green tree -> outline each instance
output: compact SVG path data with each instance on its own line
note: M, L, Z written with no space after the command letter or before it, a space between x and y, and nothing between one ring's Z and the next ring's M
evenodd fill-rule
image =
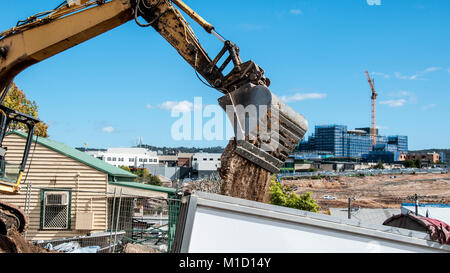
M384 166L382 161L380 159L377 164L374 166L373 165L373 169L384 169Z
M270 203L274 205L283 206L285 205L286 201L286 196L283 190L283 188L281 184L275 181L273 181L271 182L270 193Z
M162 183L158 176L154 175L151 175L147 168L134 168L129 170L134 174L138 176L135 181L135 182L153 185L158 186L162 186Z
M39 119L38 112L38 106L35 101L28 100L24 92L18 88L14 82L6 95L3 105L7 107L28 115L32 116ZM42 137L48 137L48 125L40 121L35 127L35 135ZM10 127L11 130L21 130L26 131L28 130L26 125L21 123L16 124L11 124Z
M286 186L282 186L281 184L274 180L272 180L270 191L270 203L274 205L282 206L302 210L313 212L318 212L320 208L316 201L311 196L312 192L307 192L298 196L291 188Z
M412 160L405 160L403 164L405 168L412 168L416 167L415 162Z
M153 185L158 186L162 186L162 183L158 176L154 175L152 175L151 178L150 184Z
M422 163L421 159L418 159L414 161L416 168L422 168Z
M129 167L125 166L121 166L118 168L120 168L131 173L132 173L131 169Z

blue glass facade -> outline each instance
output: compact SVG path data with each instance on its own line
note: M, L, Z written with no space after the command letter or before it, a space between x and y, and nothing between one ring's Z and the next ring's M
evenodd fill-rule
M335 157L343 157L362 158L373 150L379 151L400 152L408 152L408 140L407 136L391 136L387 137L383 136L377 136L377 145L372 148L371 141L370 130L348 130L346 125L323 125L321 126L315 126L314 134L308 138L308 141L301 141L298 146L298 151L302 152L311 151L325 151L333 153Z
M407 153L408 151L408 137L406 136L389 136L388 139L388 144L397 146L397 151Z

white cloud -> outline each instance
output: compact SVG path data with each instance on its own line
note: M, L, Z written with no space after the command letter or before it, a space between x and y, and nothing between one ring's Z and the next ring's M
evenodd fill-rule
M115 129L111 126L107 126L107 127L102 128L102 131L107 133L111 133L114 132Z
M420 77L424 75L433 72L439 71L443 68L437 67L429 67L422 71L420 71L415 74L410 76L404 75L403 74L399 72L395 72L394 74L396 78L403 80L421 80L425 79Z
M425 111L435 107L438 105L434 104L427 104L429 105L422 106L421 109Z
M173 101L167 101L158 106L159 108L170 111L183 112L188 112L193 110L194 106L194 104L193 103L186 100L184 101L179 102Z
M289 102L301 101L305 100L314 99L323 99L327 97L327 94L321 93L296 93L296 94L289 96L284 96L280 97L281 100L286 103Z
M377 125L376 128L380 130L388 130L389 128L390 127L379 125Z
M417 79L419 75L415 74L417 75L408 76L404 75L399 72L395 72L394 74L397 79L406 80L415 80Z
M412 104L416 104L417 103L417 99L416 95L408 91L402 90L401 91L390 93L389 92L388 97L401 98L405 99L408 103Z
M437 67L431 67L426 69L422 72L424 73L428 73L438 71L442 69L443 68Z
M391 100L381 101L380 104L387 105L391 107L400 107L404 106L404 104L408 101L404 99L398 99L396 100Z
M388 94L388 96L392 97L396 97L411 96L412 94L408 91L407 91L401 90L403 91L393 92Z
M292 9L288 12L290 12L290 14L297 15L302 15L302 10L298 9Z
M380 72L372 72L371 75L374 76L380 76L386 79L390 79L392 77L388 74L387 74Z
M148 109L154 109L155 107L150 104L147 104L146 107Z

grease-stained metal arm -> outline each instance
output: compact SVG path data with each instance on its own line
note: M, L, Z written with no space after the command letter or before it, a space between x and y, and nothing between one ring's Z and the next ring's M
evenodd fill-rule
M178 52L207 82L212 87L224 93L230 92L245 82L251 81L257 84L270 85L263 75L264 71L251 61L243 63L239 56L239 48L231 42L226 40L215 31L213 26L201 17L180 0L72 0L54 10L37 14L22 21L15 27L0 34L0 98L4 98L7 87L19 73L28 67L117 27L133 19L141 26L151 26L173 46ZM224 43L224 48L214 60L210 58L200 43L193 30L173 3L188 14L208 32L213 34ZM224 69L232 61L234 67L228 75L223 74ZM230 55L219 68L218 62L227 51ZM143 24L139 23L138 17L143 17L147 23Z

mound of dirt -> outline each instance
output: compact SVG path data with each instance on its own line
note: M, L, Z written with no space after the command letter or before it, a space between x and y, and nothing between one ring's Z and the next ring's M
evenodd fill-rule
M13 231L8 234L8 236L0 235L0 253L58 253L55 251L51 251L41 247L34 245L26 240L22 235L15 231Z
M137 244L133 244L129 243L130 244L126 244L123 248L123 253L159 253L161 252L157 250L150 247L145 246Z

